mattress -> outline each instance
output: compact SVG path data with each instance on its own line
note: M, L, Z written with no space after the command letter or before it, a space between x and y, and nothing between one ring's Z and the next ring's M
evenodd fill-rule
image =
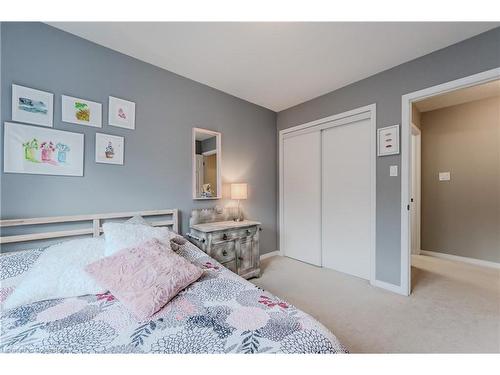
M0 352L11 353L346 353L345 348L329 330L310 316L283 300L259 288L225 268L188 241L177 253L205 270L204 275L197 281L181 292L148 321L139 322L109 293L37 302L1 312ZM5 300L22 276L43 250L39 249L0 255L1 278L0 301Z

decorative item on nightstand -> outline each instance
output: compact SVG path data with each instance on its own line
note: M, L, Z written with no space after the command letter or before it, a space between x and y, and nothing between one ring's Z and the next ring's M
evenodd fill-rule
M193 210L190 221L190 231L186 236L189 240L214 259L230 270L245 278L260 277L260 265L259 242L260 223L255 221L245 220L237 222L228 219L232 216L227 209L220 213L214 209L202 209L198 210Z
M231 199L234 200L238 200L238 204L237 217L233 220L238 222L243 220L241 213L240 206L240 200L246 200L247 198L247 184L245 183L232 183L231 186Z

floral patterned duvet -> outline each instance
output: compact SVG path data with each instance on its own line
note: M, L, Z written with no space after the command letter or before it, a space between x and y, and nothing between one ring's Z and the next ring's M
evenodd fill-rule
M139 322L110 294L88 295L72 298L42 301L1 312L0 352L67 353L337 353L346 351L334 335L313 318L284 301L257 287L228 270L193 245L188 242L177 253L205 270L204 275L196 282L181 292L149 321ZM31 250L0 255L0 273L1 279L0 302L10 294L22 275L36 260L42 250Z

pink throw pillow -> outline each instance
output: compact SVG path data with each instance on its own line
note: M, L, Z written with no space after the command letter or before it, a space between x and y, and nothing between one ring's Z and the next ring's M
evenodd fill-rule
M195 281L202 275L203 271L174 252L155 238L139 245L121 250L116 253L88 265L85 269L101 286L106 288L127 308L140 320L145 320L158 311L182 290Z

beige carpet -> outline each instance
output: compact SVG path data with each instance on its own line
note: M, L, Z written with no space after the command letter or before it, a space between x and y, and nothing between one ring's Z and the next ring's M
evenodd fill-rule
M401 296L369 285L367 281L331 270L313 266L285 257L276 256L262 261L262 277L249 281L288 301L314 317L328 327L351 352L386 353L402 352L409 353L500 352L500 270L425 256L414 256L412 269L413 291L410 297Z

